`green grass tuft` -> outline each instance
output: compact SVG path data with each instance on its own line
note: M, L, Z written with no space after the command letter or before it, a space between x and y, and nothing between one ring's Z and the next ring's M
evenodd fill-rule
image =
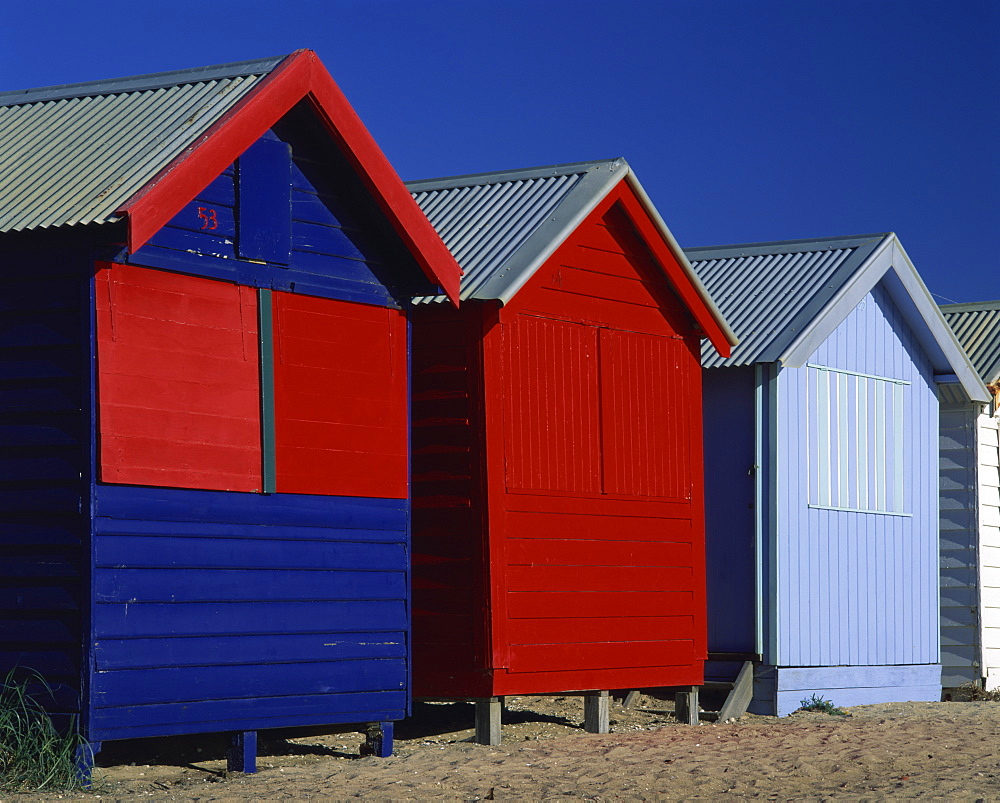
M821 696L814 694L809 698L801 700L801 706L799 710L806 711L820 712L832 715L849 716L848 712L836 706L830 701L825 699Z
M51 697L51 689L41 676L30 670L10 670L0 683L0 790L7 792L55 790L73 790L86 788L87 782L77 767L77 756L80 751L89 750L89 745L77 732L72 722L68 733L60 733L54 726L43 706L30 691L30 687L40 687Z

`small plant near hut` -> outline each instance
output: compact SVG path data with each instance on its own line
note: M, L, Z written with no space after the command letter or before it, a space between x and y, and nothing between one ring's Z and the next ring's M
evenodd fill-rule
M86 781L78 769L77 758L80 751L90 749L85 740L71 727L67 733L59 733L42 706L31 692L31 687L39 687L51 696L51 689L42 677L35 672L22 670L11 670L0 682L0 791L8 792L81 789L86 787Z
M821 696L814 694L811 697L801 700L801 705L799 710L817 712L831 715L850 716L847 711L834 705L832 701L825 699Z
M983 686L977 683L967 683L958 687L955 691L954 697L950 696L945 699L953 699L961 701L980 702L1000 702L1000 688L991 690L984 689Z

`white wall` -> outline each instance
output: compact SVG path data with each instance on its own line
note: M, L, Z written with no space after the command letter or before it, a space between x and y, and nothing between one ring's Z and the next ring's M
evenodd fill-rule
M980 568L980 585L983 668L987 689L1000 688L1000 431L998 417L985 414L978 417L978 469Z

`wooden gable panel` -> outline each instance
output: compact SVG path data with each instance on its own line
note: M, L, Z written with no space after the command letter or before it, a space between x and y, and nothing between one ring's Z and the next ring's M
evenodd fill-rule
M251 289L216 281L122 265L103 265L96 275L100 457L100 475L102 482L218 490L255 491L260 489L260 430L256 296Z
M595 213L564 242L504 309L504 317L523 312L536 313L618 329L664 335L700 335L690 314L651 251L637 234L614 196L607 201L607 207Z

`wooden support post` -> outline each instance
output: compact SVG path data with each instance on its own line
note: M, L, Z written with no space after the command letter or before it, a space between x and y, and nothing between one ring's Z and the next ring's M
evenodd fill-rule
M691 725L699 725L698 687L691 686L685 690L677 692L675 696L675 712L676 716L681 722Z
M626 709L630 709L635 703L637 701L640 694L639 690L632 689L634 690L629 690L627 694L622 701L622 708Z
M495 746L501 744L501 718L502 704L499 697L480 699L475 700L475 740L478 744Z
M230 739L230 745L227 757L227 768L228 772L257 773L256 761L257 755L257 731L232 732Z
M378 722L369 724L365 732L365 742L361 748L361 756L373 756L381 758L387 758L392 756L394 730L392 722Z
M584 700L584 727L587 732L604 734L609 732L609 690L602 690L595 693L586 694Z
M74 759L77 775L83 787L88 790L92 788L92 774L96 755L101 749L101 742L91 742L78 745L75 750Z
M719 721L724 722L731 719L737 719L746 712L753 696L754 666L753 661L745 661L728 696L719 714Z

